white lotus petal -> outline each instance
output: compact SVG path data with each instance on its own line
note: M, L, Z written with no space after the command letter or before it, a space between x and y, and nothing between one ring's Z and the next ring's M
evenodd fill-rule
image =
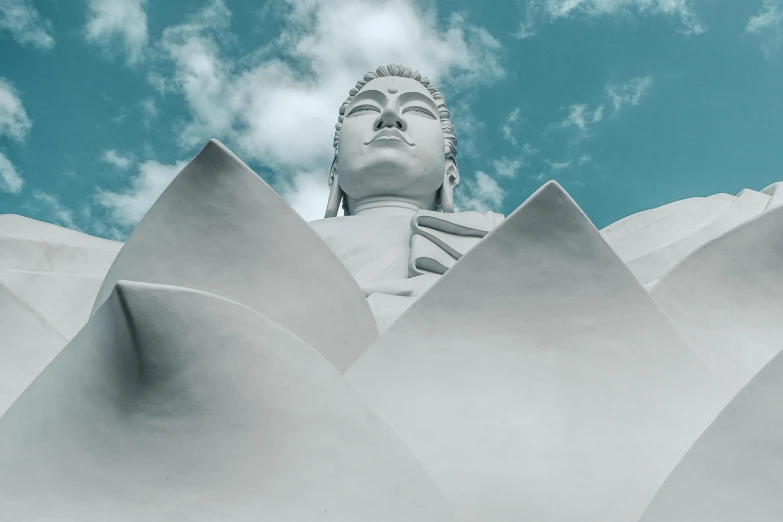
M780 269L783 256L783 208L775 208L740 226L702 247L662 278L651 293L653 297L701 358L713 372L726 382L732 393L736 393L766 364L783 348L783 274Z
M67 342L54 326L0 282L0 417L5 412L33 380L60 351Z
M605 238L622 260L628 261L638 258L662 248L692 233L713 221L731 207L736 198L727 194L717 194L706 198L693 198L672 203L663 207L635 214L624 219L621 224L628 231L615 239L612 234L604 234ZM649 223L648 214L656 218ZM662 216L663 210L669 211Z
M0 281L50 322L69 340L79 331L88 320L94 300L104 278L89 275L71 274L55 272L41 272L22 270L0 270Z
M783 445L783 409L780 402L783 395L783 354L778 354L736 397L722 412L687 454L663 486L642 518L641 522L779 522L783 513L783 468L781 464L781 449Z
M626 522L637 519L678 461L726 402L713 378L641 286L567 194L554 182L544 186L467 254L369 348L345 374L349 383L366 396L372 407L409 446L466 521L579 521Z
M636 258L626 260L629 267L642 283L648 283L663 276L670 269L700 247L763 212L769 201L769 196L762 193L744 189L733 201L730 207L709 222L685 236L661 248L649 252Z
M283 326L315 348L341 371L348 367L377 336L377 329L365 297L349 273L313 230L260 178L237 157L216 140L211 140L171 183L131 234L108 273L95 304L96 309L109 294L115 283L120 279L176 285L207 291L239 302L254 309Z
M4 519L34 522L47 520L112 521L226 520L239 521L443 521L452 520L441 493L393 433L368 412L339 374L317 352L283 328L246 307L220 297L188 289L122 281L89 323L41 374L0 421L0 505Z

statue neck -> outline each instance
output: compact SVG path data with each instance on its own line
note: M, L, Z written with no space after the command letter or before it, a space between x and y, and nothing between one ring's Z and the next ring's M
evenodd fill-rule
M425 198L407 198L396 196L377 196L365 198L358 200L346 195L350 215L399 215L412 216L418 211L424 209L433 210L435 206L435 193L431 197Z

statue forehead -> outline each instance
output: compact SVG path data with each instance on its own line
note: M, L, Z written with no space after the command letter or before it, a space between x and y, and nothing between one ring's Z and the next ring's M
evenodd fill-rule
M393 76L375 78L368 82L360 91L360 92L372 89L388 94L390 87L398 89L396 95L405 92L416 92L424 94L429 98L435 101L430 92L417 80L410 78L397 77Z

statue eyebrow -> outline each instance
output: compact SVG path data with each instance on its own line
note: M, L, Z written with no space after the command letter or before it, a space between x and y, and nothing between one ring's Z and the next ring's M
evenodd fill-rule
M420 101L425 103L436 114L438 114L438 110L436 104L431 98L424 94L419 92L413 91L403 93L399 96L400 102L404 103L410 101Z
M350 106L354 106L357 101L361 101L365 99L369 99L377 102L381 104L385 102L387 98L385 94L381 91L374 89L369 89L367 90L363 90L356 94L350 104Z

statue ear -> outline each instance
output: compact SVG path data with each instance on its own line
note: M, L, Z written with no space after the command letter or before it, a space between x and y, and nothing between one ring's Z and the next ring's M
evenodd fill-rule
M343 199L343 192L339 185L337 175L337 156L335 156L330 170L329 179L330 192L324 218L336 217Z
M442 213L454 213L455 211L453 200L453 190L459 183L459 171L456 162L454 158L447 158L445 168L443 183L439 192Z

